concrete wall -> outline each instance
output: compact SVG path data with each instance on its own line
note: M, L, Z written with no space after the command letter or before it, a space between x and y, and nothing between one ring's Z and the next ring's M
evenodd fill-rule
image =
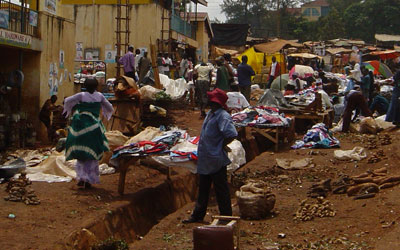
M74 20L76 24L76 35L75 42L83 42L83 49L92 48L96 48L100 49L100 60L104 60L106 46L111 47L112 50L115 50L116 38L115 29L116 31L116 23L117 7L114 5L74 5ZM155 45L157 39L161 38L161 25L162 7L156 4L144 4L140 5L132 5L130 12L130 43L136 48L146 47L149 51L150 39ZM116 74L116 63L107 63L107 78L114 77Z
M57 78L59 81L62 75L63 76L67 73L66 80L64 76L58 87L58 100L56 104L61 104L64 98L77 92L77 89L74 85L73 80L75 49L75 23L71 20L51 15L45 12L40 12L40 34L43 48L38 61L36 65L32 65L32 69L27 68L26 71L38 70L40 73L40 80L34 84L35 86L39 86L40 90L38 97L38 105L39 109L51 95L49 83L49 79L52 78L53 84ZM38 138L41 139L45 137L44 125L39 125L38 130ZM64 51L64 63L63 68L60 64L60 50ZM57 73L50 75L50 67L51 63ZM69 74L71 72L71 79L70 81Z
M198 28L196 34L196 40L198 41L197 56L198 61L202 61L206 62L208 61L209 43L210 40L209 35L207 31L206 24L204 21L199 21L198 24Z

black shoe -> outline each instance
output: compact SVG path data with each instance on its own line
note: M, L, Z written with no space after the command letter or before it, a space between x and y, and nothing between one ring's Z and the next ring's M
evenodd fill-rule
M200 222L204 221L201 219L197 219L193 217L191 217L188 219L182 220L182 223L187 224Z
M76 186L83 187L85 182L81 180L82 181L80 181L76 184L78 185Z
M92 187L90 183L86 182L84 182L84 188L86 189L90 189Z

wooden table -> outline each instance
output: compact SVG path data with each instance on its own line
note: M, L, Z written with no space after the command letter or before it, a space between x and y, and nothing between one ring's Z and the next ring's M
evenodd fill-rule
M130 166L136 165L137 164L139 160L144 159L147 157L145 156L141 157L133 156L125 156L121 155L118 161L119 163L117 168L116 166L116 172L119 172L119 177L118 192L121 196L122 195L124 194L125 184L126 174ZM170 180L171 176L171 168L169 167L168 166L167 179Z
M287 139L289 143L290 142L291 142L294 137L294 122L295 124L294 118L293 120L290 127L270 127L266 128L250 127L241 127L237 128L239 135L241 135L242 139L246 139L246 134L252 131L254 131L259 134L266 138L267 140L271 141L274 145L275 152L278 152L279 148L279 139L282 138L283 140Z
M321 123L321 122L328 126L329 129L330 127L331 129L334 116L334 113L333 109L329 109L320 111L313 111L301 109L287 109L281 108L280 111L296 119L299 119L310 120L314 123Z

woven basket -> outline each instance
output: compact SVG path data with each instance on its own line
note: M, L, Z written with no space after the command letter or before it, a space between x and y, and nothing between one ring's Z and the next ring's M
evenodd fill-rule
M237 200L239 207L240 213L242 218L255 220L264 218L271 214L272 209L273 210L276 200L275 195L270 192L259 193L255 194L250 192L237 191L236 194Z

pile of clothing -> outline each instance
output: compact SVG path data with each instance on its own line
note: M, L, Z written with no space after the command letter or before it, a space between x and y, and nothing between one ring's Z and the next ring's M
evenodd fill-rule
M129 143L117 148L113 151L113 155L111 159L111 164L116 165L115 159L123 155L127 155L136 157L152 155L168 154L171 160L178 162L192 160L197 160L197 145L198 141L196 137L191 139L185 131L176 129L162 132L161 134L156 136L150 140L145 140L137 142ZM194 145L190 150L174 150L174 146L175 146L179 143L183 143L187 142Z
M268 127L289 127L291 119L286 117L282 114L279 113L279 109L271 107L257 106L259 107L250 107L238 113L233 114L232 117L235 126L242 127L248 126L253 127L261 127L259 128Z
M340 147L340 143L338 139L335 138L324 123L319 123L310 128L304 136L302 140L300 140L296 141L294 145L292 145L292 149L309 148L329 148Z

